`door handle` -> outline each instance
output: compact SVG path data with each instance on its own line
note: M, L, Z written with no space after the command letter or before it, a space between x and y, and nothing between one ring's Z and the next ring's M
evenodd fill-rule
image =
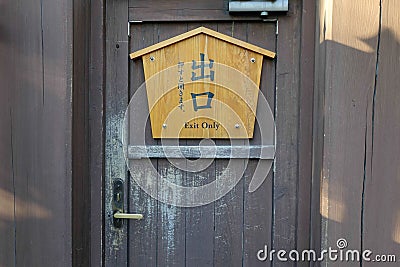
M113 223L114 227L119 228L123 227L122 226L122 219L130 219L139 220L143 219L143 215L141 214L136 214L124 213L124 183L122 179L115 179L113 182L113 199L112 203L113 211Z
M143 215L141 214L135 214L125 213L117 212L115 213L114 214L114 218L119 219L132 219L139 220L143 219Z

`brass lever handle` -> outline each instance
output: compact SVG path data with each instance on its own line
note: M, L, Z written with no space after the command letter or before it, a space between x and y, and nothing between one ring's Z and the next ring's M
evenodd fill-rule
M139 220L143 219L143 215L141 214L133 214L117 212L115 213L114 214L114 218L119 219L132 219Z

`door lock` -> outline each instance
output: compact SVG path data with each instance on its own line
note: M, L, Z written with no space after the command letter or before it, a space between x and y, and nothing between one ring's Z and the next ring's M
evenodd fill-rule
M124 213L124 195L123 180L121 179L115 179L113 182L113 201L112 205L113 211L113 223L114 227L119 228L123 227L122 226L122 219L134 219L138 220L143 219L143 215L141 214L134 214Z

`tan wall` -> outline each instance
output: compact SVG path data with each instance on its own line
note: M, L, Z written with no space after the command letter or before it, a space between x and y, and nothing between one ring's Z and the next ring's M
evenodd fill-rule
M316 118L315 137L315 177L321 181L321 199L320 212L322 216L322 229L321 236L322 248L336 247L336 240L343 237L347 240L349 248L358 249L371 249L374 253L395 254L399 251L400 237L400 214L398 189L400 182L399 154L400 150L400 109L398 104L400 99L400 70L399 66L400 48L400 23L399 19L400 3L395 0L346 1L320 0L317 18L316 73L316 97L315 114ZM360 263L346 263L346 266L358 266ZM328 266L344 266L338 262ZM364 264L372 267L374 263Z

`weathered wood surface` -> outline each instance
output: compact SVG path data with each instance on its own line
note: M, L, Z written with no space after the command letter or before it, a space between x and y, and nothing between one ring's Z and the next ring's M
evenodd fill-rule
M2 238L0 241L0 266L15 266L16 257L15 252L15 233L16 229L15 224L16 217L15 210L15 180L13 166L13 137L12 114L12 98L13 94L11 89L15 87L15 80L6 77L15 77L16 70L12 67L12 62L11 53L5 49L0 49L0 58L2 59L0 65L0 79L4 82L1 88L0 107L0 167L0 235ZM9 16L5 15L0 18L0 23L4 25ZM1 44L6 48L11 49L11 43L7 45ZM12 30L7 29L6 33Z
M74 15L73 46L74 50L73 57L73 72L72 77L73 89L73 93L72 97L73 101L72 142L72 168L73 170L72 185L72 250L73 266L90 266L90 236L91 192L91 181L89 178L89 133L88 125L89 117L89 76L90 16L90 5L85 1L74 1L73 8Z
M159 225L158 208L157 201L146 194L133 179L136 176L147 175L146 170L138 168L130 171L130 181L129 186L131 201L129 201L129 211L140 213L144 215L144 219L140 221L136 221L129 224L129 234L128 238L129 246L129 256L134 259L137 266L157 266L157 249L158 234L157 230ZM131 27L131 38L129 44L129 51L146 47L158 41L158 28L150 24L145 24L138 27ZM134 61L129 59L129 92L131 97L144 82L144 77L143 66L141 60ZM157 141L152 138L150 132L150 124L147 123L145 140L147 145L157 145ZM145 111L147 104L144 100L142 106ZM157 167L157 160L152 160L153 164ZM131 135L135 134L132 131Z
M158 218L157 225L157 233L158 237L157 244L157 262L159 265L172 266L185 266L186 257L186 209L159 202L158 200L157 207L158 209L157 214ZM179 171L179 169L171 164L167 159L159 159L157 162L157 170L162 178L170 181L176 184L184 186L186 183L187 173ZM158 41L163 41L183 32L187 31L187 25L184 23L179 25L175 24L163 25L158 25ZM169 196L173 197L175 192L163 192L159 191L160 196ZM186 160L180 160L177 162L182 164Z
M259 190L251 194L247 192L248 184L256 166L256 160L250 162L242 180L234 189L221 199L207 206L192 208L179 208L159 203L142 191L131 178L129 211L145 214L142 221L129 222L129 259L131 263L156 265L175 264L231 266L242 265L272 265L268 263L260 263L254 255L267 244L270 249L292 249L298 246L308 247L310 240L309 210L311 205L309 196L311 189L310 173L311 169L311 149L312 75L312 46L314 42L309 31L302 30L302 27L314 28L312 19L307 19L303 12L313 12L311 1L307 3L307 9L302 10L303 5L302 1L294 1L287 16L279 17L279 33L276 37L277 25L274 21L266 23L236 22L157 23L156 21L186 20L190 11L179 5L179 10L184 16L170 16L175 3L158 1L156 7L151 1L144 2L136 1L130 3L130 16L141 8L141 18L153 23L131 23L130 51L137 51L151 45L198 27L203 26L264 48L273 51L278 50L277 62L264 62L262 77L268 77L277 70L276 79L261 80L261 86L277 118L281 136L278 140L279 154L275 162L276 175L272 172ZM210 182L227 167L227 160L218 160L203 173L183 173L162 159L154 159L153 164L166 179L182 185L199 185ZM130 95L132 95L144 80L141 60L134 60L130 63ZM146 127L146 145L160 145L151 137L149 123ZM130 172L132 176L148 175L146 170L137 168ZM187 0L183 5L215 5L215 3L196 3ZM252 144L256 144L259 139L259 130L256 126ZM199 141L185 140L180 143L186 145L197 145ZM229 141L217 140L216 145L229 145ZM227 16L218 18L210 16L214 20L225 20ZM207 15L203 11L203 20L208 20ZM159 7L165 14L157 13ZM298 231L297 225L302 225L302 230ZM301 104L297 101L301 98L305 101ZM299 194L303 195L298 204ZM275 261L273 265L283 264ZM199 20L195 15L191 19ZM279 50L283 54L279 58Z
M71 188L72 184L71 148L72 94L72 1L60 1L46 1L44 5L39 1L14 1L2 3L0 20L1 28L0 48L1 102L0 113L1 129L0 140L1 145L0 212L0 266L72 266Z
M273 224L273 185L274 172L272 168L264 182L257 191L250 193L248 191L251 179L258 162L257 160L250 160L243 177L244 181L243 216L243 237L244 235L242 256L243 266L270 266L270 262L260 262L255 256L258 250L262 249L266 245L272 246ZM276 51L276 37L277 24L272 22L267 25L250 23L247 24L248 40L252 42L256 45L262 45L269 50ZM274 110L275 104L275 95L276 75L273 79L262 79L260 87L262 93L266 98L272 110ZM276 73L276 61L264 60L263 64L262 77L267 77L272 73ZM256 124L254 138L250 141L250 145L255 145L261 141L259 124ZM273 161L265 160L262 164L273 164Z
M133 199L131 208L132 212L144 213L144 220L132 223L129 240L132 256L132 262L139 263L148 259L159 264L188 264L203 265L232 263L237 264L242 261L242 241L249 246L247 258L255 263L253 250L257 248L252 243L252 239L258 237L260 243L265 242L260 240L266 235L266 242L270 241L271 224L267 223L267 228L255 226L256 223L265 225L257 220L254 211L249 211L247 224L248 229L244 230L243 225L244 193L244 179L240 184L240 190L235 189L225 199L205 206L193 208L180 208L160 203L154 208L156 202L148 196L133 182L130 189ZM204 171L198 174L181 172L165 160L159 159L155 163L163 177L179 184L188 185L199 185L210 182L226 168L227 161L223 162L219 160ZM166 38L201 25L195 24L164 25L160 24L148 25L133 24L132 29L132 44L136 46L144 46L142 42L151 39L155 42L162 39L158 36ZM245 23L236 26L232 33L232 23L220 24L210 24L204 26L235 36L239 36L242 40L246 40L247 27L254 30L250 33L255 36L257 29L266 31L265 35L260 36L257 44L275 50L275 24L260 24L258 28ZM264 83L268 86L263 88L270 91L269 97L273 100L274 84L274 62L266 63L265 79ZM264 216L262 210L268 210L268 206L263 208L266 198L272 203L272 194L266 195L262 191L257 196L250 196L248 205L263 207L257 214ZM143 81L143 77L136 77L139 73L131 72L131 94ZM147 171L140 168L131 169L131 175L146 175ZM189 140L183 144L191 146L197 145L199 141ZM246 242L242 237L244 231L250 235ZM132 67L141 67L137 61L132 61ZM250 177L256 165L255 161L248 174ZM151 135L147 138L148 144L154 143ZM267 183L263 188L272 191L272 190ZM217 141L223 143L229 144L229 141ZM256 138L254 145L259 141L259 137ZM232 228L239 227L240 232ZM256 205L259 198L263 199ZM267 214L270 222L272 217ZM146 28L146 35L142 34ZM220 168L217 173L216 166ZM186 164L191 164L189 159ZM260 231L256 235L254 231ZM268 37L267 41L263 38Z
M205 266L213 264L215 255L214 248L215 237L214 232L209 229L214 229L215 221L214 210L215 212L215 203L210 203L208 205L186 209L186 218L185 222L186 226L185 239L185 244L186 258L185 262L186 266ZM200 186L212 182L215 178L216 165L215 162L212 164L202 172L192 173L190 172L186 173L186 179L185 186ZM210 23L203 24L197 23L186 24L188 30L194 29L200 26L204 26L214 30L218 29ZM189 160L186 161L187 167L205 163L208 159L204 160L193 161ZM187 145L199 145L199 140L187 140L182 142Z
M400 93L399 89L400 79L400 69L399 65L400 51L400 1L390 0L381 2L381 19L382 23L377 37L379 44L377 53L379 56L376 62L377 77L374 86L374 91L370 98L371 111L370 118L369 139L367 144L369 152L366 165L366 175L364 183L364 196L362 210L362 248L372 250L376 254L389 254L396 255L399 261L400 235L400 212L398 204L400 200L398 189L400 185L400 166L399 162L400 146L400 106ZM375 266L374 263L364 263L363 266ZM398 266L398 263L391 263L386 266ZM371 37L364 41L369 43Z
M104 74L105 59L103 55L105 51L104 32L105 23L104 16L105 0L90 2L91 6L90 11L91 16L90 31L90 65L89 72L90 78L89 97L87 100L89 104L89 118L88 126L89 130L90 154L89 170L90 184L90 254L86 256L90 257L90 266L103 266L104 229L103 220L104 213L103 206L104 192L103 187L104 175L103 171L104 153L103 147L104 145L104 124L103 120L104 108L103 102L105 81Z
M321 161L321 203L322 225L321 240L322 248L336 247L336 240L343 237L347 240L349 248L362 250L371 249L376 254L397 254L399 247L398 232L399 218L396 204L399 198L396 188L398 187L399 120L400 114L398 106L399 96L398 86L399 82L399 74L398 59L400 54L399 43L399 5L397 1L387 1L372 0L368 1L320 1L319 20L319 42L317 46L318 66L318 84L317 101L324 104L317 104L318 121L324 125ZM360 266L357 262L349 263L345 266ZM374 266L377 264L363 262L363 266ZM328 266L342 266L343 263L337 262Z
M324 20L326 29L323 41L326 48L325 77L324 86L325 90L324 127L323 167L321 182L322 248L332 247L336 248L336 241L340 238L345 238L351 248L362 249L362 233L364 185L366 174L366 163L371 155L367 145L369 138L371 126L371 109L376 67L376 51L379 27L379 0L366 1L349 2L343 1L332 3L326 3ZM369 45L359 39L363 37L371 38ZM359 266L359 262L348 262L346 266ZM343 266L341 262L328 262L333 266ZM348 17L357 17L357 21L349 23Z
M106 1L106 14L105 16L107 24L106 31L106 45L105 58L106 70L105 77L106 81L105 94L105 174L104 178L105 202L105 265L108 266L127 266L127 262L128 248L127 249L128 231L127 223L125 220L122 227L118 229L113 226L112 193L112 185L114 179L122 179L124 182L124 204L125 210L128 206L128 187L127 170L122 149L122 125L125 111L128 101L128 55L127 16L128 0L116 1Z
M297 234L298 214L304 211L298 209L299 161L299 157L308 157L305 154L299 155L299 137L300 133L299 128L300 121L299 106L301 82L300 77L302 68L307 68L307 66L300 66L302 38L301 33L302 1L291 1L288 14L279 19L279 33L277 41L277 49L278 59L276 68L275 117L277 132L276 159L275 160L275 173L273 183L273 229L272 246L277 249L284 249L288 251L297 247ZM277 260L273 262L273 266L295 266L294 262L281 262Z
M273 145L267 146L256 145L252 146L206 146L192 145L190 146L128 146L128 158L131 159L154 158L201 158L207 159L212 158L218 159L223 158L239 158L246 159L244 158L257 159L269 159L273 160L274 156L275 150Z
M302 2L301 31L301 44L300 67L299 112L299 141L298 152L299 156L298 163L298 188L297 193L298 199L297 204L296 247L299 251L312 248L318 251L320 247L319 237L320 235L320 225L319 202L320 195L319 178L312 180L312 165L313 147L312 143L313 139L313 117L315 56L315 37L316 5L314 0L306 0ZM299 262L296 266L310 266L305 262Z
M251 15L233 15L228 12L228 0L215 1L213 0L204 0L200 1L192 0L185 1L175 0L149 0L130 0L129 7L129 20L134 21L159 22L164 21L170 22L173 21L191 21L195 23L199 21L215 21L250 20L261 21L262 17Z
M296 36L302 36L300 2L293 4L289 17L282 19L287 25L283 30L281 24L277 42L275 22L260 24L232 22L220 23L203 23L145 24L135 23L131 24L131 52L137 50L200 26L204 26L265 48L274 51L276 42L281 47L283 60L278 58L278 69L280 68L282 75L277 74L277 81L262 81L270 104L276 101L283 105L274 112L280 112L280 125L283 139L277 142L281 146L280 181L276 176L274 185L271 174L258 193L248 194L246 190L256 163L251 161L245 174L246 179L241 181L233 190L220 200L206 206L190 209L185 209L159 204L155 206L155 201L151 199L133 182L130 189L133 200L130 208L132 212L144 213L145 219L139 222L131 223L130 232L135 234L129 237L130 252L133 262L143 262L148 259L155 264L175 263L184 264L178 258L187 254L186 263L198 264L233 265L243 262L247 264L260 264L254 254L266 244L275 248L295 248L299 239L304 248L310 241L307 230L303 230L306 236L297 236L296 225L300 217L301 209L309 210L311 201L305 196L302 203L297 204L297 173L302 173L302 179L310 184L302 186L302 194L310 193L311 185L310 180L305 177L311 170L310 136L311 126L312 87L302 94L303 99L310 98L299 108L298 99L300 95L300 81L305 88L311 72L300 75L300 60L305 60L300 52L300 46L308 46L307 40L293 38L293 31ZM164 177L179 184L201 184L213 179L213 175L183 174L174 167L162 160L153 160ZM137 59L131 63L131 95L143 80L142 65ZM307 143L302 146L305 155L301 171L298 162L298 138ZM215 170L209 169L205 173L221 173L226 167L227 161L219 160L214 165ZM275 63L264 63L263 77L275 72ZM309 229L309 223L304 219L310 212L306 211L301 218L302 227ZM136 169L131 175L146 175L144 170ZM149 145L157 145L149 135L146 139ZM198 141L185 141L185 145L196 145ZM216 145L228 145L227 141L219 140ZM309 49L307 61L312 59ZM282 90L275 93L275 86ZM259 137L254 138L255 145ZM302 123L298 120L309 120ZM145 216L150 216L148 222ZM292 167L286 168L287 163ZM313 45L313 40L308 41Z

